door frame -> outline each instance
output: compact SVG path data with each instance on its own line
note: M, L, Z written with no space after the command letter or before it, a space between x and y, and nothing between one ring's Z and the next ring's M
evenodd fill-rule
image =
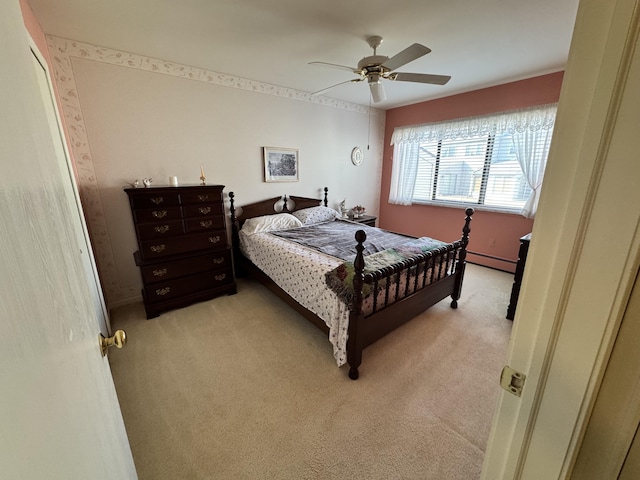
M619 478L640 423L640 351L637 347L637 340L640 336L640 277L637 277L608 363L605 370L600 389L594 403L593 411L586 425L584 439L579 449L572 474L581 479Z
M521 398L501 392L483 467L483 479L565 478L570 475L576 453L583 439L585 424L590 414L640 263L640 192L629 184L640 178L640 166L637 161L638 135L629 129L636 124L630 104L637 105L639 81L628 81L639 63L636 47L639 38L640 0L581 0L559 102L557 120L539 208L532 234L531 245L507 360L511 367L527 375ZM628 94L631 101L622 102Z

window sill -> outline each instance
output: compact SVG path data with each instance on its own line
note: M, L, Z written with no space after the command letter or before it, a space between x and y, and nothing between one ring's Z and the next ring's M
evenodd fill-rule
M521 216L520 212L521 208L516 208L510 209L502 207L495 207L491 206L460 202L460 203L437 201L439 202L431 201L413 201L411 205L420 205L450 208L461 209L472 208L476 211L486 211L496 213L515 215Z

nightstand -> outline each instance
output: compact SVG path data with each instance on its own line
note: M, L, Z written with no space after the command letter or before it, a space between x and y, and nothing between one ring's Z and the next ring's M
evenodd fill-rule
M350 220L370 226L375 227L375 223L377 219L377 216L363 215L357 218L351 217L350 216Z

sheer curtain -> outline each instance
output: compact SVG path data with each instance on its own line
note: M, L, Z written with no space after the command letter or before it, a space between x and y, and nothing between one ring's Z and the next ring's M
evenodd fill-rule
M532 191L520 213L527 218L533 218L537 210L538 203L552 135L552 130L541 130L530 130L513 133L512 137L515 149L517 159L520 165L524 175Z
M402 205L411 205L417 177L420 143L414 142L404 142L395 145L392 167L392 175L389 202Z
M557 109L557 103L495 114L427 124L401 127L395 129L391 140L394 150L389 202L394 204L409 205L412 201L417 170L420 144L437 141L473 138L482 135L493 135L510 134L513 139L517 159L531 188L532 192L521 213L528 217L533 217L537 206Z

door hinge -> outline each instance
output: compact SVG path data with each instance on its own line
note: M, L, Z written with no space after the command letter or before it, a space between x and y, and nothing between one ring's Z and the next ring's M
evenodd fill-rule
M500 380L500 384L502 388L516 396L520 397L522 392L523 387L526 379L526 375L515 370L508 366L505 366L502 371Z

